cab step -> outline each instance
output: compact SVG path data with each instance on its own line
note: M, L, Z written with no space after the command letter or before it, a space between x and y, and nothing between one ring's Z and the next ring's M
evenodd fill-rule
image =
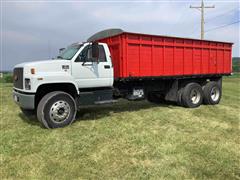
M115 103L119 101L116 100L106 100L102 101L96 101L94 104L98 105L105 104Z

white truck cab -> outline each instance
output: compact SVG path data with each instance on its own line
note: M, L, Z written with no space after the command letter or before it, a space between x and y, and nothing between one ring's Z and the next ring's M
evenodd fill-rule
M103 43L93 43L89 42L85 43L76 43L69 46L58 55L56 59L32 62L19 64L14 67L14 83L13 96L16 103L21 107L22 111L26 113L30 110L38 109L38 119L40 119L46 127L58 127L70 116L70 123L74 118L76 111L71 115L70 111L73 109L77 109L77 103L76 98L80 97L84 98L80 101L86 104L92 104L92 101L96 102L96 98L98 98L98 102L103 102L106 100L101 94L108 94L107 99L112 95L110 89L112 89L113 83L113 68L110 53L107 44ZM55 94L51 94L48 98L57 97L63 97L67 100L57 103L56 107L52 106L53 112L50 113L49 119L56 122L49 125L47 118L43 115L47 100L43 98L50 88L51 92L55 92ZM100 89L97 94L93 92L88 95L90 98L91 103L85 101L83 94L86 94L85 89ZM59 116L59 109L64 114ZM56 120L50 118L54 116ZM69 96L66 91L70 92ZM88 97L86 101L90 101ZM38 107L40 103L41 107Z
M13 88L20 91L24 90L27 92L36 92L38 87L43 84L54 83L61 83L65 82L74 84L76 87L76 89L83 88L104 87L108 87L113 85L113 71L110 53L107 45L103 43L98 43L99 53L99 58L95 59L91 57L92 50L91 47L91 43L86 43L82 44L78 43L69 46L58 55L56 59L31 62L19 64L14 67L15 70L19 69L23 69L23 77L22 77L25 82L25 87L19 86L21 87L16 86ZM14 79L17 80L17 73L13 75L15 75ZM19 83L22 85L18 80L15 84Z

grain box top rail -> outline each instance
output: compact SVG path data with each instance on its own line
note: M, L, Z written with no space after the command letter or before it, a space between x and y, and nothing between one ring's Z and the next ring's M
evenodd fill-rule
M117 36L121 34L127 34L142 35L146 36L161 37L173 38L182 39L192 40L199 41L214 42L219 43L223 43L234 44L231 42L227 42L211 40L205 40L190 38L182 37L178 37L162 35L157 35L141 33L137 33L124 31L121 29L107 29L96 33L87 39L88 42L96 41L98 40L105 39L105 38Z

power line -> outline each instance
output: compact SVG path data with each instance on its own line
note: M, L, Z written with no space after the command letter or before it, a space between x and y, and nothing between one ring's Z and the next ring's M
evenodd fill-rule
M236 10L238 10L238 8L235 8L231 10L221 14L212 18L207 19L207 22L204 23L209 23L210 22L217 18L224 16L224 15L232 13Z
M213 31L214 30L226 27L227 26L229 26L240 22L240 20L227 24L213 28L206 31L205 32Z
M202 6L190 6L190 8L194 8L200 10L201 12L201 38L203 41L204 37L204 9L207 8L215 8L214 4L213 6L205 6L203 0L202 0L201 5Z

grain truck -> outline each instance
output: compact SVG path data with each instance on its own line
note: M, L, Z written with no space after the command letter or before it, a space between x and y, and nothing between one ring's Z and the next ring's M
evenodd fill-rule
M72 44L65 49L61 49L61 53L53 60L31 62L19 64L14 67L14 79L13 98L25 114L34 111L39 121L47 128L57 128L66 126L70 124L75 120L76 112L84 106L99 105L116 102L121 98L133 101L146 99L153 103L161 103L166 101L170 101L187 108L197 108L202 104L211 105L215 105L219 103L222 95L222 77L225 75L231 75L232 69L231 59L232 47L233 43L185 38L127 32L120 29L109 29L97 33L92 36L85 42Z

